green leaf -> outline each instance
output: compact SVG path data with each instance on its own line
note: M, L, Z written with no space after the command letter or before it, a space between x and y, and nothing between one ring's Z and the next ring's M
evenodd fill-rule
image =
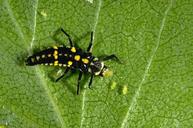
M102 128L153 127L185 127L189 128L193 126L193 42L193 38L192 34L193 30L193 1L173 0L164 0L160 1L148 0L141 1L135 0L123 0L119 1L105 0L16 0L0 0L0 7L0 82L0 128L10 128L14 127L21 128L45 128L49 127L58 128L68 128L72 127L89 128ZM112 78L103 78L95 77L93 83L92 90L88 89L88 78L84 76L84 80L80 83L82 87L80 95L76 96L76 87L78 74L71 75L56 83L53 81L51 76L57 77L57 68L41 66L25 67L24 60L36 50L59 44L69 45L67 39L62 33L57 31L60 27L64 28L71 36L74 42L85 50L90 40L90 32L94 30L94 41L93 54L97 56L105 54L116 54L124 64L119 64L113 61L105 62L114 73Z

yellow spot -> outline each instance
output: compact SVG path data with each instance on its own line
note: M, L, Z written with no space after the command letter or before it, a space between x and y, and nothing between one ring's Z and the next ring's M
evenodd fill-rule
M44 54L40 57L45 58L45 55Z
M82 61L83 63L88 64L89 62L90 61L86 58L83 58Z
M81 60L80 59L80 55L75 55L74 59L77 61Z
M54 59L57 60L58 59L58 55L54 55Z
M59 53L58 52L56 49L54 52L55 55Z
M123 94L126 95L128 91L127 85L124 85L122 91Z
M55 60L59 59L58 58L58 52L59 51L55 50L53 55Z
M109 70L107 70L103 72L103 76L105 77L109 77L113 75L113 72Z
M53 46L54 49L58 49L58 47L57 46Z
M51 57L51 54L48 54L48 57Z
M62 65L63 64L59 64L60 68Z
M71 66L73 62L72 61L68 61L68 67L70 67Z
M114 80L111 85L111 90L114 90L116 87L117 84Z
M71 51L75 53L76 51L75 47L73 47L72 46Z
M58 61L54 61L54 66L57 66L58 65Z
M47 17L47 14L43 9L40 13L42 16Z

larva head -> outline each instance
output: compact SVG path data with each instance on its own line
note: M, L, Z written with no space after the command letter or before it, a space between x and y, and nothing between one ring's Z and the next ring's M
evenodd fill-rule
M112 71L111 71L107 68L108 67L103 64L105 63L101 61L96 58L95 58L91 64L90 67L89 72L97 76L97 75L102 76L103 76L107 77L112 75Z

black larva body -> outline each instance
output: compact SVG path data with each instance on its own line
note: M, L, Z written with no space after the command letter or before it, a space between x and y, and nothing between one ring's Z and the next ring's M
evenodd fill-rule
M90 54L92 53L85 52L81 49L80 49L73 47L69 48L64 46L59 47L55 46L52 48L50 48L37 53L29 57L28 57L27 61L27 65L31 66L39 64L43 65L58 66L63 67L67 67L71 69L77 69L82 72L90 72L88 71L91 66L91 63L94 63L94 60L99 60ZM100 66L102 66L101 64Z
M63 75L56 80L57 81L63 77L69 70L78 70L80 71L78 79L77 92L77 94L79 94L80 82L83 73L89 73L91 74L91 78L89 84L89 89L92 83L92 80L94 76L104 76L109 73L107 72L108 70L106 66L105 67L104 62L93 56L91 52L92 48L92 45L93 33L91 33L91 40L87 49L87 51L83 51L82 49L74 47L74 46L69 35L62 29L61 29L64 34L68 37L70 43L70 47L62 46L59 47L55 46L36 53L31 56L28 57L26 61L26 65L30 66L39 65L37 64L55 66L66 67L66 70ZM102 60L106 60L113 59L113 58L117 59L118 58L114 55L110 55L103 58Z

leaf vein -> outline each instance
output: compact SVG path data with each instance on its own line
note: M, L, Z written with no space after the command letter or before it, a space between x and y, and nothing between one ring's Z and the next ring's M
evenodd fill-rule
M95 21L93 27L93 33L94 31L93 39L93 43L94 41L95 34L96 30L96 27L98 23L100 12L102 4L102 0L99 0L98 3L98 7L95 14ZM82 112L81 117L80 128L82 128L84 121L85 117L84 119L85 111L85 105L86 93L86 89L83 93L82 106Z
M32 39L30 45L30 49L32 49L35 38L36 24L37 11L38 5L38 0L36 0L36 3L34 7L34 18L33 22L34 22L32 30Z
M36 73L38 77L39 77L44 89L45 89L46 92L48 96L48 98L51 103L53 107L54 111L56 114L61 124L61 127L64 128L65 128L64 121L62 117L60 109L58 107L56 102L52 96L52 95L46 83L46 81L41 72L39 68L36 68ZM36 22L38 5L38 0L36 0L36 3L34 7L34 18L33 23L34 21L32 32L33 30L32 35L32 39L30 45L30 49L32 49L34 43L36 30Z
M150 69L152 63L155 55L157 51L158 47L159 49L161 34L162 36L163 29L165 25L166 18L170 9L172 6L173 0L171 0L170 3L165 12L163 18L161 22L160 29L158 35L158 37L156 45L153 51L151 56L150 57L145 70L144 74L140 83L139 84L138 88L135 93L131 101L131 103L125 116L121 125L121 128L125 128L126 127L128 118L130 117L131 111L133 111L137 103L137 100L140 95L141 88L148 75L148 73Z
M21 27L17 21L14 15L9 3L8 0L5 0L4 3L7 8L8 12L8 13L10 17L13 22L14 26L15 24L16 30L19 34L20 37L25 41L24 35L22 31Z
M51 103L53 107L54 111L56 114L61 124L61 128L65 128L64 122L62 117L61 112L57 105L57 104L50 91L46 83L46 81L41 72L39 68L37 66L36 71L36 72L38 76L39 77L44 89L45 89L46 92L48 96L48 98Z

